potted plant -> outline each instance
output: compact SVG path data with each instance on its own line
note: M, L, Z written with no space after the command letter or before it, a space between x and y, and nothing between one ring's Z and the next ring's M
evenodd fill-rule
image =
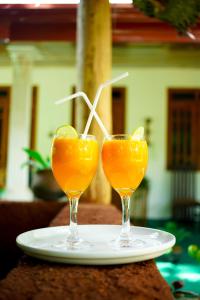
M60 198L64 195L64 193L60 188L54 178L50 165L50 160L48 156L45 160L42 156L38 151L27 148L23 148L23 151L27 154L29 158L28 161L23 164L23 166L27 165L30 166L30 186L33 193L35 197L40 199L47 200L56 200Z

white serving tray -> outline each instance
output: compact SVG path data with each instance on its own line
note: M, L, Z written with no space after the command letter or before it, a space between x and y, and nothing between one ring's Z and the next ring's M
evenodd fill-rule
M116 249L112 247L110 241L116 239L120 232L121 226L117 225L79 225L78 228L80 237L92 244L91 248L69 251L65 245L64 241L69 231L69 226L64 226L50 227L28 231L19 235L16 240L17 244L26 254L43 260L64 263L90 265L106 265L130 263L142 261L158 257L167 252L175 243L175 238L172 234L159 230L142 227L131 226L131 230L136 240L138 239L144 241L144 245L134 249Z

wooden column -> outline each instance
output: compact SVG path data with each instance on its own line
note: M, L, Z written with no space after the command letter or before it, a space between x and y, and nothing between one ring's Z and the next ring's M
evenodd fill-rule
M81 0L78 10L78 18L77 22L78 26L77 31L77 58L78 80L77 90L81 90L85 92L91 101L93 102L98 86L102 83L111 78L111 52L112 48L111 31L111 18L109 0ZM109 203L111 199L111 191L110 186L105 177L101 163L101 145L100 147L100 152L99 167L95 178L87 191L87 197L91 202L105 203ZM97 109L99 115L109 132L111 133L112 127L112 121L111 92L111 88L106 88L102 93ZM88 116L88 110L84 103L79 100L76 103L75 124L79 132L83 132ZM103 139L103 135L96 121L93 121L90 129L90 133L96 136L100 145Z

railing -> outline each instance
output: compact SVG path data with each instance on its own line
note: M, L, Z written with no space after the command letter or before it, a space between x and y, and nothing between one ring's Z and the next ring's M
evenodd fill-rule
M177 220L188 221L200 222L200 204L196 200L196 170L194 169L183 169L179 170L175 170L172 172L171 179L171 196L173 203L173 218Z

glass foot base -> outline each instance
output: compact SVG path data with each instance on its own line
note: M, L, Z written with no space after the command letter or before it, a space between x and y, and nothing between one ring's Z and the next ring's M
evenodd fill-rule
M111 241L110 244L113 248L127 249L135 249L144 247L145 243L145 242L139 239L135 238L130 235L128 236L120 236L115 240Z
M73 250L71 251L78 250L82 250L87 249L85 250L92 248L92 244L80 238L79 238L75 240L70 239L66 239L58 242L54 245L53 246L54 248L68 250Z
M67 240L66 242L66 246L68 250L77 250L82 249L80 250L87 249L88 249L92 247L91 243L88 242L80 238L79 239L74 241L72 240Z

